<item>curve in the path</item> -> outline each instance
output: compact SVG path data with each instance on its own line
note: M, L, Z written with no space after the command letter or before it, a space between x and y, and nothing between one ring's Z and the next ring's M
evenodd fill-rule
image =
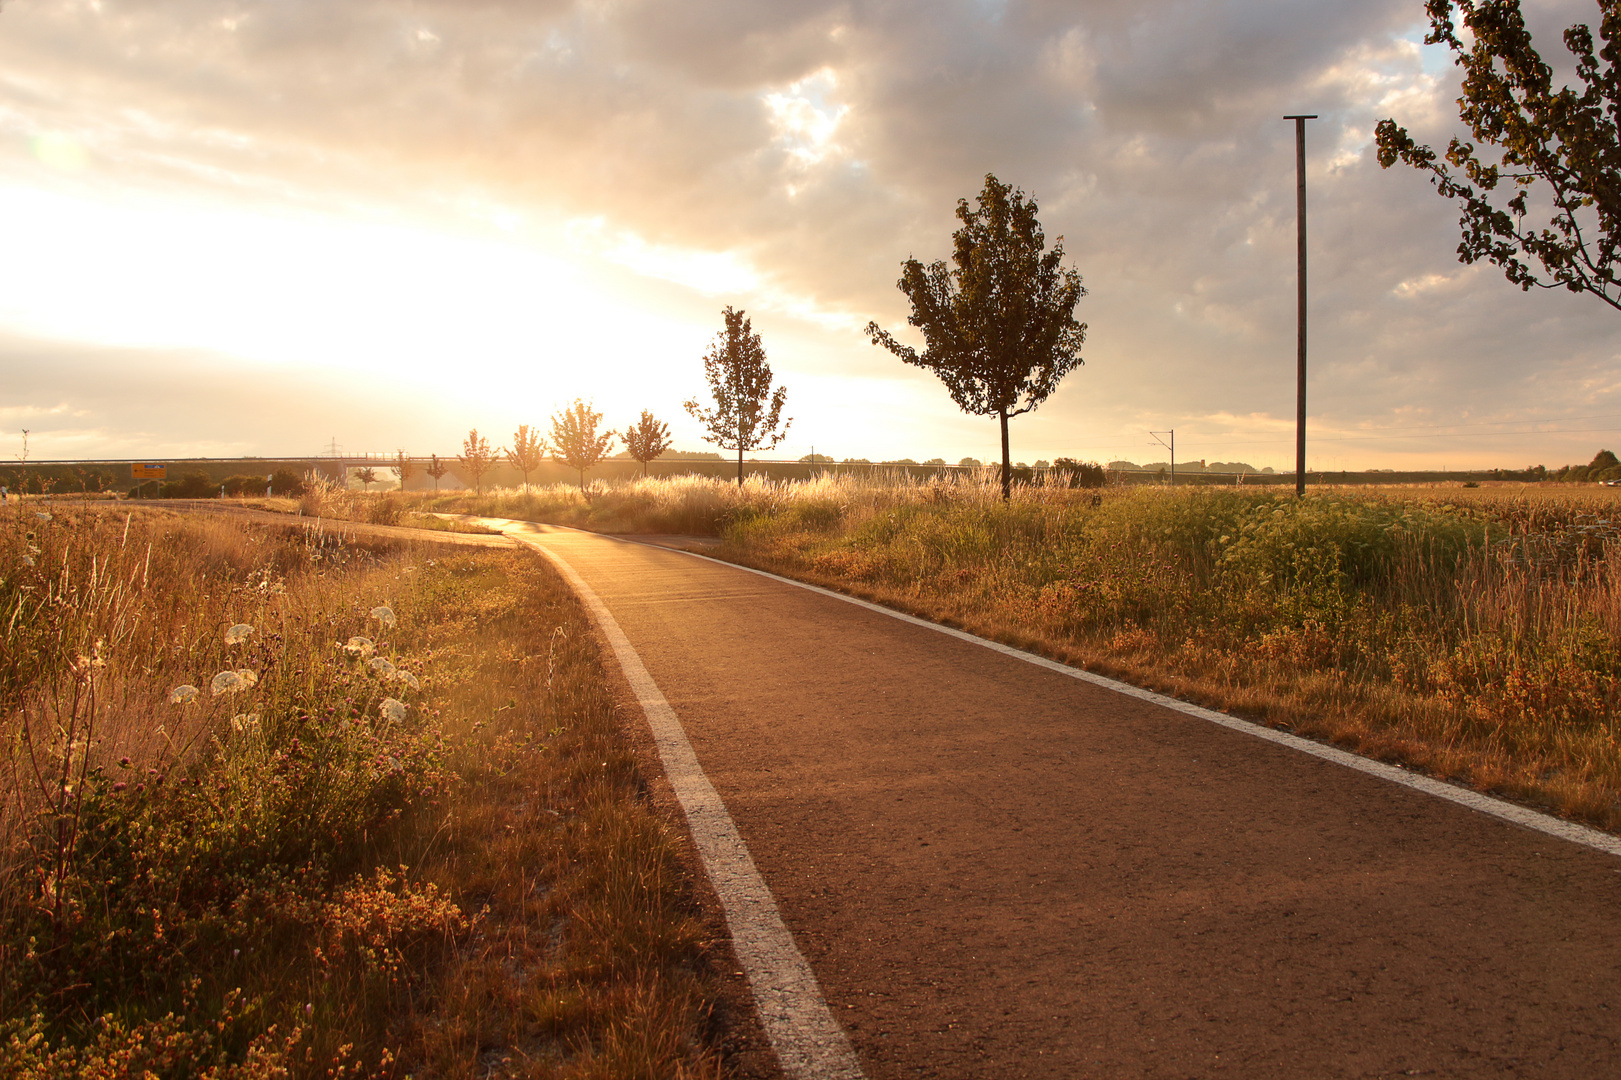
M1621 863L1612 856L1204 719L867 607L684 554L541 527L524 536L566 563L610 615L668 704L868 1076L1348 1077L1406 1075L1594 1078L1616 1075L1621 1053Z

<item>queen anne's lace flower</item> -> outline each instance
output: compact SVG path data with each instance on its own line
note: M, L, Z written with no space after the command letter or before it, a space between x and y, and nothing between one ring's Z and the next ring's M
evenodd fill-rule
M371 657L375 649L375 642L368 637L357 635L351 637L343 647L343 651L351 658L364 659Z
M386 698L380 703L379 710L384 719L390 722L399 722L404 720L407 712L407 706L402 702L393 698Z
M227 693L234 693L245 688L245 684L239 673L235 671L225 671L217 674L211 681L211 692L215 696Z
M183 684L173 688L168 695L168 702L172 704L184 704L195 700L199 694L198 687L188 684Z
M225 633L224 642L228 645L234 645L246 640L253 632L253 628L250 624L240 623L231 626Z
M400 670L395 672L395 677L398 681L402 682L413 690L420 690L421 686L420 682L416 676L406 671Z
M242 689L250 688L256 685L258 681L257 673L249 669L237 669L235 673L241 681Z
M385 657L375 656L370 661L370 667L381 676L385 678L389 678L394 676L396 669L394 664Z
M371 617L377 619L381 625L387 628L394 628L397 624L397 619L395 614L389 606L379 606L371 609Z

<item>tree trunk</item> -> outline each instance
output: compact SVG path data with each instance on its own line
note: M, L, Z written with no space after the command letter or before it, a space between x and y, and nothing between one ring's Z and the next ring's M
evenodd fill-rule
M738 464L737 481L740 489L743 485L744 476L743 471L743 450L740 444L738 451Z
M1010 500L1011 492L1011 473L1008 424L1009 418L1006 410L999 410L1002 458L1001 473L1002 495L1005 502Z

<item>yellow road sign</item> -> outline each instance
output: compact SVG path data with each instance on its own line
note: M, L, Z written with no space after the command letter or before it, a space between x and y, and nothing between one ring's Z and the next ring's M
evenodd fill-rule
M132 477L137 480L166 479L166 464L156 463L133 463L132 468Z

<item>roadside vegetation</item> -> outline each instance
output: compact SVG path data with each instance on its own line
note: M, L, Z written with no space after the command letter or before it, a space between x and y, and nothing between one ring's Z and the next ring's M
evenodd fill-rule
M720 537L723 557L860 595L1157 689L1539 805L1613 829L1621 828L1621 492L1526 486L1317 490L1301 501L1275 490L1019 487L1004 505L993 469L970 481L919 484L830 477L809 483L733 485L695 478L642 481L581 491L565 486L438 499L435 509L538 520L610 532L704 534Z
M710 948L667 828L649 808L604 683L587 621L560 579L532 554L501 549L341 541L326 530L269 528L142 508L63 509L15 502L0 525L0 874L0 1074L9 1077L696 1077L717 1075Z

